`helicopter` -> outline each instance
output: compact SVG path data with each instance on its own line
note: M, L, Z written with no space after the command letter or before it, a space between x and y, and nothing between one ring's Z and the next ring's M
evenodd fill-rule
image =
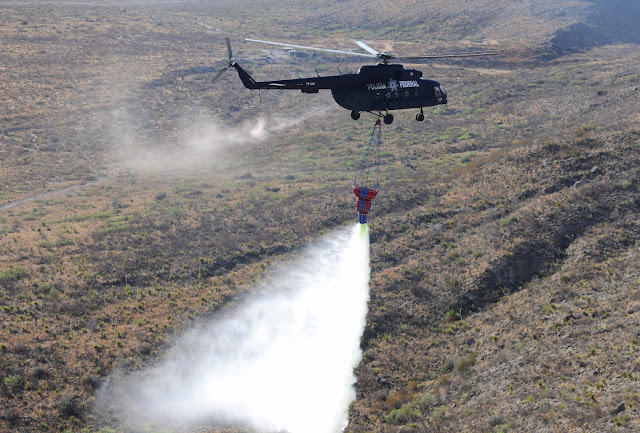
M322 89L329 89L336 103L347 110L351 110L351 119L358 120L362 112L368 112L383 118L384 124L391 124L394 116L388 111L405 109L420 108L419 112L415 117L417 121L424 121L423 107L447 104L447 93L440 83L434 80L422 78L422 72L414 69L405 69L403 65L390 63L391 59L402 59L407 60L452 58L485 56L498 54L498 51L473 52L469 53L414 56L397 56L388 52L378 52L363 41L354 42L368 53L363 53L298 45L253 39L244 39L247 41L293 48L380 59L378 65L362 65L357 72L330 76L256 82L233 58L230 40L226 38L229 60L227 67L220 70L213 78L214 83L227 69L235 68L244 86L249 89L299 89L303 93L317 93Z

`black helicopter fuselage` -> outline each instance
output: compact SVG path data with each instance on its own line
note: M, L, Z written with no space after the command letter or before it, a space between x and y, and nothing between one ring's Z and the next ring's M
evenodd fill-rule
M401 64L384 64L362 66L357 73L346 74L331 76L257 82L243 69L236 62L230 65L235 67L245 87L252 89L298 89L305 93L316 93L322 89L330 89L334 100L341 106L355 113L364 112L379 112L393 110L428 107L447 103L447 94L439 82L422 78L422 72L414 69L405 69Z

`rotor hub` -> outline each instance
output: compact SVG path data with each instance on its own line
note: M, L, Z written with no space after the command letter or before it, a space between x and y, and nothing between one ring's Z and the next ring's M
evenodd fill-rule
M380 59L383 64L388 64L389 62L389 60L394 59L396 56L390 53L386 52L381 52L383 53L378 53L376 56Z

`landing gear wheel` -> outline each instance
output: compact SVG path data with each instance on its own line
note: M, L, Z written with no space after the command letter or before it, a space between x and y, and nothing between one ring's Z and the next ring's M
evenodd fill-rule
M418 113L416 116L416 120L419 121L424 121L424 114L422 113Z
M351 114L351 118L354 120L358 120L360 117L360 112L354 111L352 111Z
M384 123L388 125L392 123L393 121L393 115L389 114L385 114L383 118Z

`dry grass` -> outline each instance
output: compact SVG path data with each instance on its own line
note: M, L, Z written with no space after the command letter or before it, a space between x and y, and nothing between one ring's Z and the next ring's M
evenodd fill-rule
M27 431L97 430L104 425L88 412L97 386L113 368L137 369L154 362L182 329L241 301L268 266L326 231L354 220L348 186L369 127L336 108L311 117L303 125L271 133L265 140L241 144L206 158L190 152L183 139L193 118L216 119L232 125L265 112L275 117L299 114L300 107L330 103L329 94L263 93L263 104L230 73L213 87L208 73L183 73L196 66L225 65L223 35L239 23L245 34L285 40L309 28L309 12L272 11L282 25L275 34L265 15L235 2L212 13L191 9L30 4L4 8L0 30L9 42L0 46L0 54L9 68L1 69L0 202L5 204L46 191L100 179L98 183L0 211L0 429ZM614 134L637 123L638 57L633 46L615 46L532 67L518 68L521 58L494 64L499 74L440 66L419 67L445 84L452 102L443 110L428 110L426 125L413 121L413 113L399 113L385 136L383 190L373 212L373 270L371 312L364 340L366 358L358 369L358 400L352 407L351 431L399 431L413 427L427 431L516 431L586 429L586 423L627 432L637 429L633 327L636 316L637 267L633 247L637 239L638 171L637 132ZM313 12L318 46L352 38L340 29L328 29L336 10L368 40L386 47L403 35L376 29L381 18L363 23L346 1ZM303 76L318 67L323 75L333 72L328 60L267 64L254 46L239 43L235 55L258 77ZM140 155L171 157L171 174L153 164L132 164L122 151L143 148ZM457 2L440 8L461 28L469 26L467 39L480 40L480 27L460 21ZM532 41L547 39L560 24L570 23L584 12L574 8L575 14L546 24ZM387 17L390 30L413 13L408 9ZM504 12L522 21L522 3L513 3ZM460 37L451 32L436 34L444 45ZM610 407L624 401L628 410L612 417ZM497 21L481 27L497 34L501 24ZM484 3L473 6L486 15L494 7Z

